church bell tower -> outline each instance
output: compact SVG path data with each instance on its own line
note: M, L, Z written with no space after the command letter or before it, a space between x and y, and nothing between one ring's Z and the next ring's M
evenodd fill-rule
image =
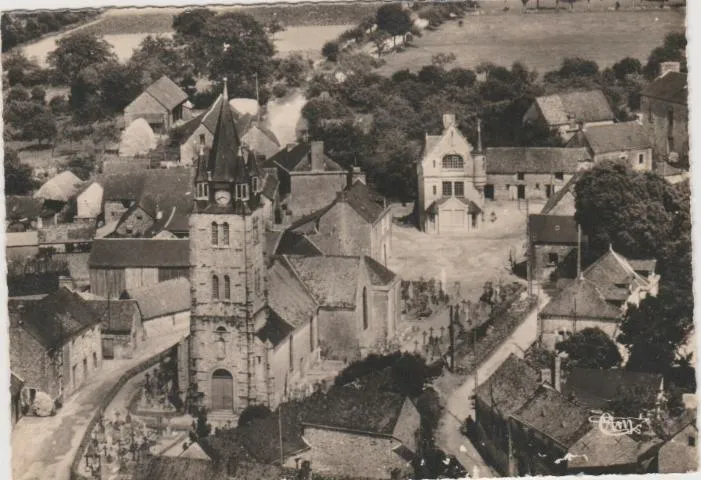
M212 148L207 152L201 151L196 167L195 182L195 205L189 220L191 302L191 314L189 348L189 385L197 390L208 410L238 413L250 404L261 403L266 404L267 358L265 346L255 335L265 322L267 312L264 224L260 198L261 178L253 153L243 148L234 121L233 111L229 105L225 78L223 98L218 113Z

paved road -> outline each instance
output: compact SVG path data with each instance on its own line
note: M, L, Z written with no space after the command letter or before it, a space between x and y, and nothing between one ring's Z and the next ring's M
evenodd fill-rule
M140 347L140 354L133 359L104 361L102 371L97 375L87 380L86 384L75 394L66 400L62 408L52 417L26 417L21 419L12 432L12 479L17 480L53 479L58 480L68 480L70 475L70 466L89 422L95 412L124 372L179 342L188 332L190 324L186 323L165 329L157 325L147 325L148 340Z
M475 388L475 375L469 375L458 388L451 392L445 392L448 399L444 398L444 413L436 433L436 444L444 451L455 456L468 471L472 478L493 477L499 477L498 473L488 466L469 439L460 433L461 423L469 416L475 416L470 399ZM488 360L480 365L478 380L480 384L494 372L508 356L511 352L522 357L524 352L533 342L535 333L532 326L537 325L537 313L550 299L541 292L539 300L539 308L534 310L524 322L514 332L508 340L503 343L498 352L490 356Z

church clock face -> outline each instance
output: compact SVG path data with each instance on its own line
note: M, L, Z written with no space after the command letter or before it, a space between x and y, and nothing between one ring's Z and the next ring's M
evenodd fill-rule
M223 206L229 204L231 197L230 192L226 190L219 190L215 192L215 200L218 205L222 205Z

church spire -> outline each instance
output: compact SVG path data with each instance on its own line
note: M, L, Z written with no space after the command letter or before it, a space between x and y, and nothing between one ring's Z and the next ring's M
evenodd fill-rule
M229 99L228 90L228 78L226 77L223 78L223 83L224 83L222 96L224 102L228 103Z
M223 97L220 103L209 161L209 169L212 173L212 181L224 183L247 183L247 171L241 148L241 142L235 124L232 110L226 98L227 92L226 79L225 81Z

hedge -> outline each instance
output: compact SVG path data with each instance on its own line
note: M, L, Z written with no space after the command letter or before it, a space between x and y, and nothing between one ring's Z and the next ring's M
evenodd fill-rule
M111 389L91 419L80 443L75 457L71 465L70 480L92 480L79 473L79 466L91 440L91 433L94 429L100 417L104 414L105 410L115 397L128 381L138 374L159 363L166 358L170 356L174 347L170 347L164 351L140 364L130 369L123 374L115 385Z

